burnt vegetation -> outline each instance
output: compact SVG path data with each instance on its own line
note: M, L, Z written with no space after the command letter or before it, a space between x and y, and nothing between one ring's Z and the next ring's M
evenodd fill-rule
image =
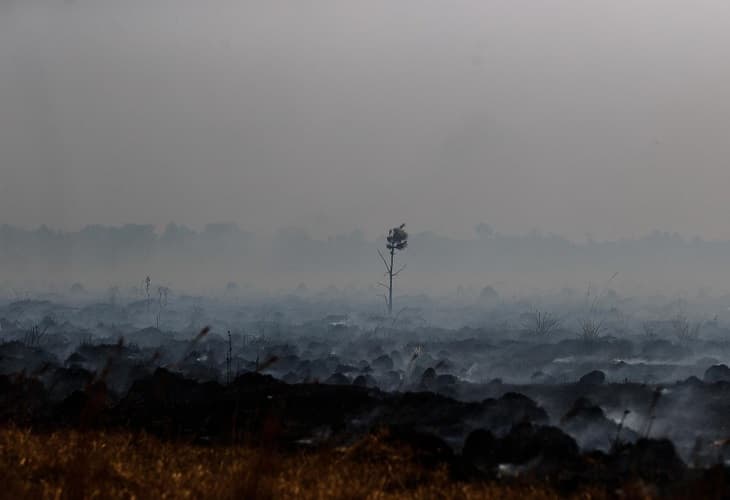
M637 488L649 495L681 494L701 486L710 498L724 494L730 448L725 422L730 408L730 369L722 362L730 356L730 332L719 317L705 321L708 303L682 304L681 315L672 301L662 304L621 297L609 290L571 304L549 296L531 298L548 306L524 311L524 300L489 302L475 294L473 306L457 306L403 296L401 310L383 317L381 310L343 295L329 299L286 296L248 302L230 299L230 286L222 298L187 297L159 287L154 302L144 286L141 301L118 290L112 302L39 300L7 301L0 306L0 416L8 453L23 454L19 442L50 433L60 446L82 455L73 436L88 434L99 440L160 440L195 456L204 448L246 450L245 467L291 467L290 457L303 456L327 469L337 456L345 471L367 462L374 473L396 455L403 475L390 477L392 492L416 495L411 479L418 476L434 491L474 487L475 496L538 484L545 495L614 495ZM276 497L285 493L274 484L251 474L216 491L219 498L242 489ZM36 497L27 466L3 472L16 490ZM112 488L137 488L109 478L98 480ZM386 487L374 482L363 486L363 494ZM67 493L66 475L57 486ZM38 456L34 463L60 459ZM79 466L71 458L60 467ZM655 318L663 310L669 319Z

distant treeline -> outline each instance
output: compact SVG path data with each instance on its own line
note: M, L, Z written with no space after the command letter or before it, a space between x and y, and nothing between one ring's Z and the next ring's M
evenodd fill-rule
M384 237L368 241L359 230L323 239L312 238L303 229L291 228L278 231L274 237L261 237L228 223L206 225L200 232L182 225L170 224L160 233L152 225L88 226L77 232L62 232L43 227L30 230L7 225L0 226L0 268L17 271L39 265L54 268L76 265L101 269L154 260L157 264L166 261L204 266L206 261L213 260L220 264L263 267L283 271L370 271L378 268L379 261L375 249L384 245ZM536 271L558 267L588 266L622 271L660 264L683 265L692 262L730 267L730 241L706 241L699 238L685 239L678 234L656 231L640 238L603 241L574 242L558 235L535 231L518 236L489 231L478 232L475 238L458 240L427 232L414 232L404 260L410 268L447 272L505 270Z

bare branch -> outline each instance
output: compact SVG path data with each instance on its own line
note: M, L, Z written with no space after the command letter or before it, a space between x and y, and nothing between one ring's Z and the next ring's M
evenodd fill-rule
M562 320L556 316L547 311L542 311L538 309L534 309L533 311L524 315L526 320L525 325L526 329L539 336L546 336L550 334L555 330L560 327Z
M388 298L386 294L380 294L382 295L378 295L381 296L383 298L386 304L386 308L388 305Z
M392 274L393 277L395 277L406 268L406 267L405 263L402 267Z
M391 271L391 269L387 262L386 258L384 256L380 250L381 249L377 249L379 255L385 266L388 273L392 272Z

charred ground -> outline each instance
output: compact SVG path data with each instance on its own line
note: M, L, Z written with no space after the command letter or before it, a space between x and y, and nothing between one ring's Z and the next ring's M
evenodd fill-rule
M628 484L641 484L645 493L683 495L702 486L710 497L726 495L730 400L730 370L721 363L730 345L722 340L722 329L716 321L714 334L689 340L665 335L602 335L589 341L563 329L548 337L505 326L452 328L425 324L408 317L402 326L391 320L352 320L352 315L328 314L319 319L297 318L293 311L248 318L241 307L231 307L214 326L198 330L194 322L209 319L197 309L179 329L144 327L130 320L144 304L123 307L92 304L72 308L55 301L10 302L1 309L3 342L0 346L0 418L8 433L30 428L39 438L73 432L154 437L167 443L217 449L269 450L283 457L348 454L348 460L366 460L381 445L408 455L409 466L444 472L453 484L542 485L558 495L600 491L610 495L624 495ZM177 311L169 315L181 324L189 311ZM257 334L247 334L230 326L236 323Z

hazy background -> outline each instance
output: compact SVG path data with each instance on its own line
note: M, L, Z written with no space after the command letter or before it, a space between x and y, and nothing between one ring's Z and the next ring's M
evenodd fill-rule
M640 238L656 229L709 239L730 240L730 153L730 29L730 3L723 1L607 1L373 0L368 1L0 0L0 222L28 228L43 224L72 233L89 224L152 224L159 234L171 220L203 231L208 222L229 221L270 241L282 228L299 227L318 240L359 229L377 269L376 240L388 227L405 221L413 232L427 231L459 240L475 239L474 225L486 221L505 233L524 234L536 227L577 241ZM556 269L535 255L483 272L493 281L515 277L531 265L564 276L579 269L569 261ZM656 279L705 279L678 260L650 275ZM435 273L435 258L410 271L409 284L426 286L426 272ZM59 273L75 262L80 271L84 264L72 250L52 267ZM719 287L730 275L709 267L704 273ZM251 275L244 265L263 274L263 267L241 256L239 273ZM467 280L486 281L477 270L460 269ZM590 262L584 266L602 278L611 274ZM280 271L283 283L298 282L298 276ZM586 282L592 276L578 275L565 281ZM631 253L618 263L638 262ZM44 272L29 264L25 272ZM702 259L689 250L684 257Z

